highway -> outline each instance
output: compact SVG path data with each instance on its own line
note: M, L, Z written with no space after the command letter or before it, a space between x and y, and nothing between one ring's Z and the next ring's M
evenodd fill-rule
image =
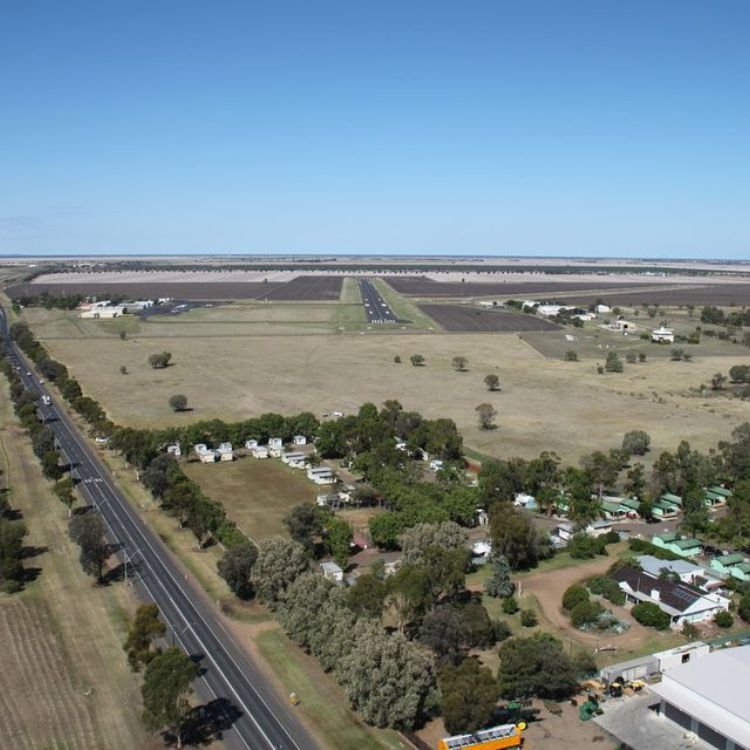
M387 323L398 323L397 318L373 283L370 279L360 279L358 282L360 292L364 305L368 323L374 323L378 324Z
M188 654L199 659L203 671L195 686L197 694L205 701L217 700L227 724L222 734L226 748L252 750L312 750L320 747L294 714L294 708L278 697L265 676L224 627L216 611L203 592L183 571L158 536L147 527L119 490L110 474L92 448L63 410L57 406L53 397L49 406L42 404L41 395L52 395L39 380L9 337L5 312L0 306L0 334L6 343L7 358L16 369L26 388L39 393L39 411L54 433L60 451L73 467L71 473L84 500L98 509L108 528L111 541L121 546L118 555L125 564L126 574L142 599L156 603L168 628L169 641L179 645Z

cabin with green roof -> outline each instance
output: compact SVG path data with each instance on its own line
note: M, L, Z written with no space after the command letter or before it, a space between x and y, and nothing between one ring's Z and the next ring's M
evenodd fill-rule
M653 503L652 512L654 516L661 519L675 517L682 511L682 497L668 493L664 493L657 501Z
M651 539L653 545L667 550L681 557L691 557L699 555L702 549L702 545L700 541L694 538L686 537L682 537L676 533L666 533L664 534L655 536Z
M622 507L619 502L608 500L602 500L600 507L601 512L603 517L609 521L622 519L626 517L626 512Z
M707 487L704 491L704 505L707 507L718 507L726 504L728 498L732 496L732 491L718 485Z
M746 581L750 580L750 564L742 553L731 553L712 559L710 563L710 568L723 576L729 576L742 581Z

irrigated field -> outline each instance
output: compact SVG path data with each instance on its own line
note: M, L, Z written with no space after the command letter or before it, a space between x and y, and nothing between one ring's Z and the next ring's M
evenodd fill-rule
M728 436L734 426L750 419L750 402L720 398L705 398L691 391L734 364L750 362L747 348L715 341L689 347L693 362L669 362L669 347L639 343L649 355L646 363L626 366L624 374L598 375L595 366L603 361L609 349L636 345L620 335L578 329L511 335L417 333L346 335L218 335L223 326L211 323L212 335L203 333L203 324L196 323L196 336L187 324L180 326L180 335L141 338L135 333L123 342L116 337L46 339L52 355L68 365L87 393L101 401L116 423L147 426L181 424L198 419L218 418L237 420L266 412L289 413L341 410L351 413L367 400L378 404L391 398L430 417L452 417L472 449L493 455L534 455L552 449L571 462L594 450L619 444L625 431L645 428L652 436L653 453L674 448L683 437L705 450ZM486 400L498 409L497 430L482 431L477 428L475 407ZM148 354L165 349L173 353L173 365L163 370L152 370L147 363ZM185 393L194 412L173 414L167 402L173 393ZM584 336L595 337L580 348L581 362L562 362L562 352L579 348ZM483 385L484 376L497 373L502 390L490 394ZM550 341L554 359L547 359L523 339L532 336L536 347L546 349L540 342ZM450 360L459 355L469 359L468 372L454 372ZM426 358L425 367L411 367L409 357L417 352ZM119 375L120 366L127 366L128 375ZM566 334L582 338L567 342Z
M287 534L282 521L294 506L306 502L314 502L318 489L313 483L307 480L304 471L291 469L278 459L259 460L251 457L244 457L231 463L202 464L197 462L185 464L184 468L188 476L198 483L206 494L223 504L230 516L248 536L256 540L277 534Z
M433 320L446 331L455 332L505 332L542 331L559 330L559 326L545 319L532 315L491 311L469 306L438 304L420 304L419 309Z
M157 748L163 745L146 734L140 720L140 678L129 671L121 645L125 635L125 616L133 604L127 588L118 583L106 588L92 586L92 579L81 572L77 550L67 537L67 509L51 494L48 482L43 479L26 437L14 426L5 385L0 396L0 466L5 473L2 479L11 489L11 504L22 512L30 533L25 542L34 550L24 564L37 570L38 576L22 593L11 596L0 595L0 642L2 646L0 677L0 746L5 750L43 750L55 748L70 750L92 750L128 748Z

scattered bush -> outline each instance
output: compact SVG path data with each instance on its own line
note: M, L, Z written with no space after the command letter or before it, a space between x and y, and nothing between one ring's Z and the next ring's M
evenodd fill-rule
M577 628L596 622L600 616L604 611L603 607L597 602L586 600L578 603L570 613L571 624Z
M724 610L717 612L713 619L715 624L721 628L729 628L733 625L734 621L732 614L729 611Z
M538 618L536 613L531 609L523 609L520 614L520 622L523 627L535 627L538 623Z
M589 593L585 587L579 584L573 584L563 593L562 604L563 608L569 612L573 610L575 606L584 601L589 601L590 598Z
M626 599L625 594L616 581L610 578L603 577L592 579L588 584L588 588L592 593L603 596L607 600L618 605L623 605Z
M517 600L513 595L502 600L502 604L501 606L504 613L510 615L514 614L518 611L519 607Z
M573 351L574 350L570 350L565 353L564 358L565 361L573 362L577 362L579 358L577 352Z
M664 630L670 627L671 621L670 616L659 608L656 604L649 602L643 602L634 606L631 612L634 618L641 624L648 627L653 627L658 630Z

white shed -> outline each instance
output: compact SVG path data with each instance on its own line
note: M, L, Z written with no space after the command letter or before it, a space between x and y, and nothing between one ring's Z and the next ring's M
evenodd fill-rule
M181 448L178 442L175 444L171 444L167 446L167 454L176 457L181 457Z
M320 564L320 569L324 577L329 580L339 583L343 583L344 574L342 568L332 561L325 561Z
M269 456L269 452L266 446L257 446L252 449L252 454L255 458L260 459L267 459Z
M252 451L253 450L258 447L258 441L254 439L250 439L250 440L245 441L245 448Z
M275 437L269 439L268 446L269 450L279 450L283 448L283 442L282 438Z
M302 435L295 435L293 438L293 444L297 446L303 446L307 444L307 440L306 436Z

